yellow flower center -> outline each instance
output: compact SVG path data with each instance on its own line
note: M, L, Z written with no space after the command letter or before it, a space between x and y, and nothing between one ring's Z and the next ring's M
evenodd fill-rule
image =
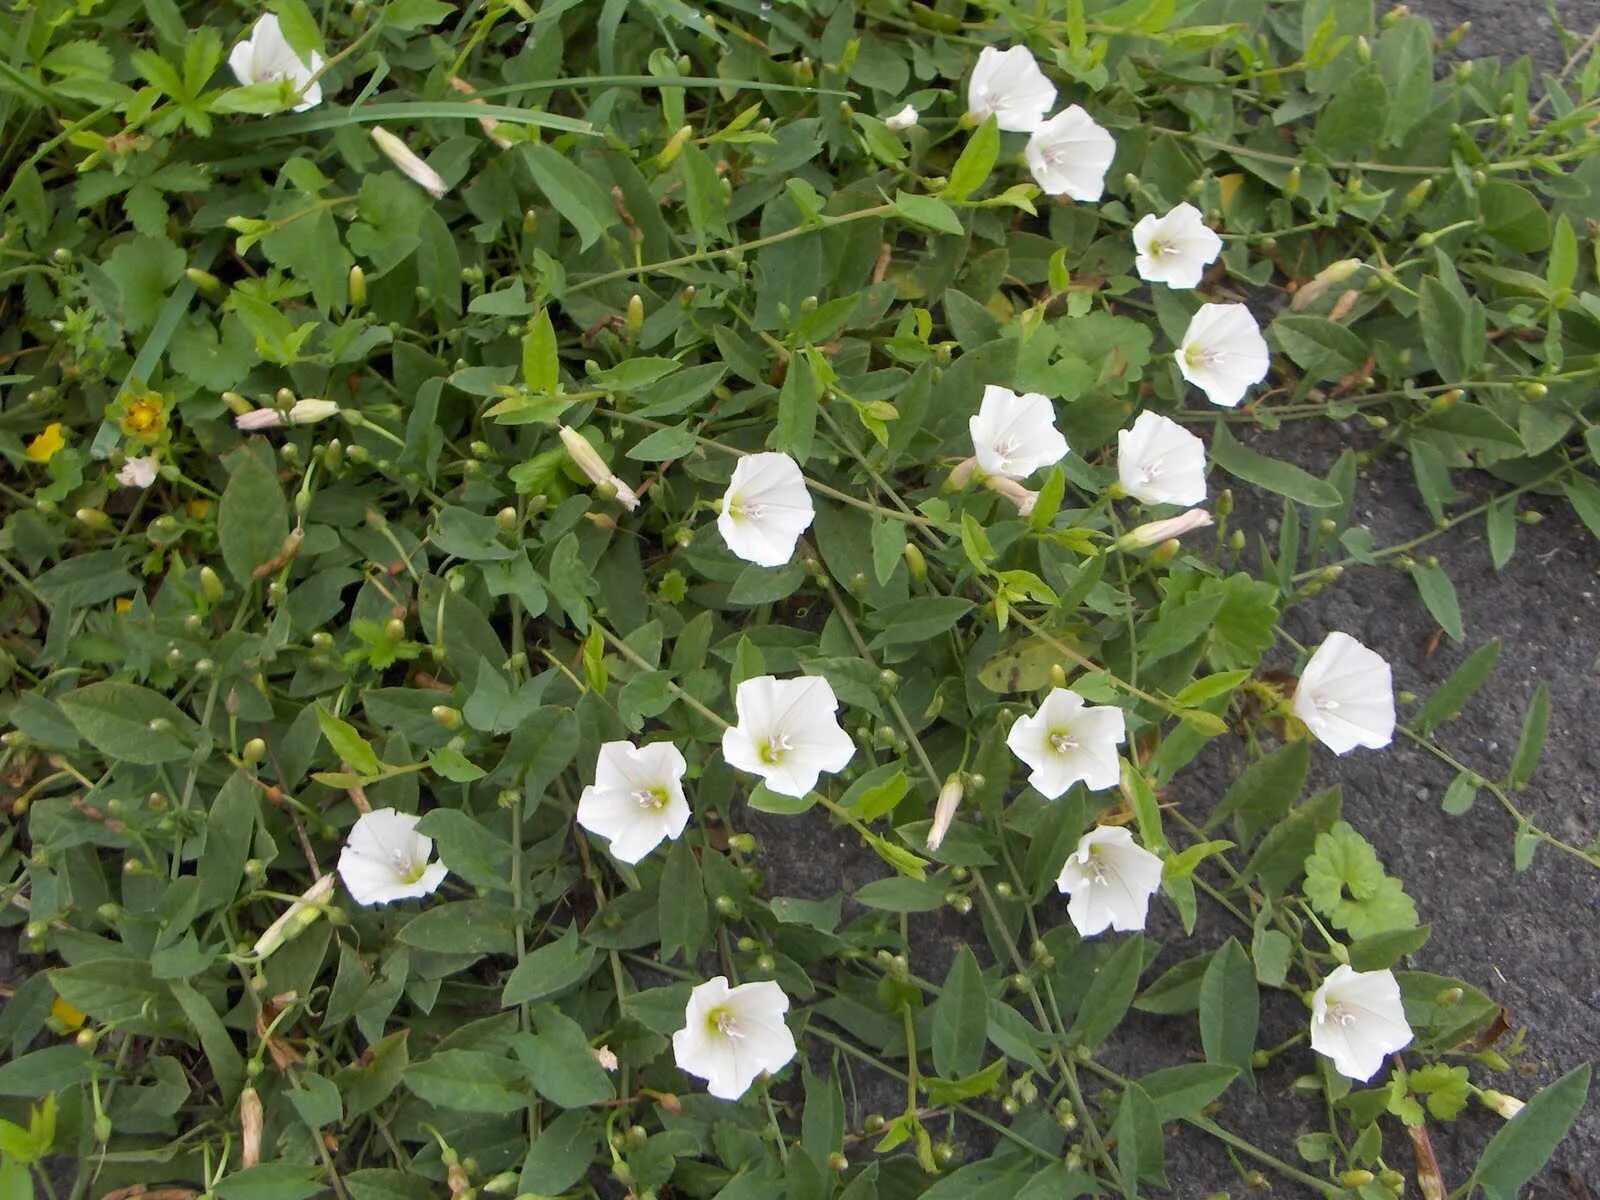
M121 420L121 430L127 436L149 440L157 436L165 428L165 410L159 399L151 395L132 400L127 405Z

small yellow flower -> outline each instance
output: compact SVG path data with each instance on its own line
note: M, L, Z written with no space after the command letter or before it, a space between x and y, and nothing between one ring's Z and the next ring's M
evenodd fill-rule
M190 518L197 520L202 520L208 515L212 503L209 499L201 498L195 498L186 502L185 511Z
M117 597L114 602L115 612L120 615L126 614L132 610L134 601L131 597Z
M126 397L123 402L120 423L121 430L125 436L151 442L158 438L166 427L166 408L161 397L152 391L140 395Z
M25 452L28 458L38 463L47 463L57 453L65 447L66 443L62 425L58 422L49 424L45 430L29 442Z
M86 1015L68 1002L58 996L52 1003L50 1016L62 1026L61 1032L68 1033L75 1031L82 1027L86 1020Z

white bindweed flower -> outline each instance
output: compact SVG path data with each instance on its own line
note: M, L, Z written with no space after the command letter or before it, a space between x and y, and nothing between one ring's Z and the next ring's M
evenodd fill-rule
M1078 201L1098 201L1103 193L1105 176L1115 155L1117 144L1109 132L1093 120L1081 106L1071 105L1033 130L1025 148L1025 156L1035 181L1047 195L1067 195Z
M1127 739L1124 713L1116 706L1088 706L1082 697L1067 688L1053 688L1034 715L1019 717L1007 732L1007 745L1032 771L1028 780L1046 799L1056 799L1081 780L1093 791L1117 786L1121 772L1116 748Z
M1406 1018L1399 986L1391 970L1356 972L1348 964L1340 964L1324 981L1313 995L1310 1039L1313 1050L1331 1059L1337 1072L1355 1081L1366 1082L1380 1069L1387 1054L1404 1048L1414 1037Z
M973 70L968 87L968 113L979 124L993 115L1000 130L1030 133L1040 126L1046 113L1055 103L1056 89L1043 74L1033 55L1024 46L1014 46L1004 51L989 46L983 49Z
M1068 914L1080 937L1092 937L1110 928L1120 933L1144 929L1150 898L1160 887L1164 866L1159 856L1136 844L1130 831L1121 827L1098 826L1084 834L1063 867L1056 884L1059 891L1070 896Z
M1137 254L1134 268L1142 279L1177 289L1192 289L1200 283L1206 266L1216 260L1222 249L1222 239L1205 224L1199 210L1191 204L1181 203L1162 216L1146 215L1133 227L1132 235Z
M769 675L748 679L739 684L734 698L739 722L723 732L722 748L725 760L737 769L761 775L770 791L801 798L814 788L820 773L841 771L853 757L855 745L836 719L838 701L827 679L817 676L779 679Z
M148 489L158 476L159 464L154 456L129 457L115 477L122 486Z
M433 840L414 831L421 817L384 807L362 814L353 826L338 861L338 873L355 902L368 906L424 896L436 890L448 874L443 863L430 863Z
M1117 464L1120 487L1130 496L1146 504L1195 505L1206 497L1205 471L1206 451L1203 441L1176 422L1157 413L1146 411L1141 413L1130 429L1119 432Z
M1175 357L1183 377L1203 390L1212 404L1235 408L1242 400L1249 387L1265 378L1270 366L1269 349L1255 320L1243 304L1204 304L1192 318Z
M919 119L918 110L912 105L908 103L900 110L884 119L885 127L894 132L904 132L917 126Z
M1297 685L1292 706L1295 714L1316 738L1340 756L1359 746L1377 750L1391 743L1396 720L1391 667L1384 658L1346 633L1331 632L1308 660Z
M368 131L378 147L406 176L425 190L436 199L442 198L449 189L442 177L428 165L399 138L381 127L375 125Z
M630 512L635 511L639 503L639 497L630 486L612 472L604 460L584 436L566 425L561 425L558 432L559 437L575 464L598 487L608 488L615 494L615 498Z
M1200 509L1192 509L1173 517L1147 523L1134 528L1113 543L1113 548L1118 550L1141 549L1152 547L1198 529L1212 526L1213 520L1209 513Z
M977 467L987 474L1019 480L1059 461L1068 451L1067 441L1054 426L1054 409L1047 397L1037 393L1018 394L1003 386L987 385L978 412L968 420Z
M293 111L306 111L322 102L321 84L312 81L323 65L323 58L313 50L308 62L300 57L284 38L278 16L267 12L256 21L248 37L236 44L229 56L229 65L239 83L244 86L281 81L289 81L300 98Z
M789 563L800 535L813 523L814 507L798 464L789 454L770 452L741 456L722 501L717 527L730 551L741 559L766 567L780 567Z
M735 1100L742 1096L761 1073L778 1071L796 1055L796 1042L784 1019L790 1001L776 982L762 981L730 987L727 978L719 975L693 989L686 1008L684 1028L674 1032L672 1040L676 1063L682 1071L707 1081L709 1094L720 1099Z
M609 840L611 854L621 862L635 864L664 840L680 837L691 815L681 782L687 766L682 753L668 741L637 747L626 741L613 741L602 744L595 767L595 783L585 788L580 796L575 820L581 827Z

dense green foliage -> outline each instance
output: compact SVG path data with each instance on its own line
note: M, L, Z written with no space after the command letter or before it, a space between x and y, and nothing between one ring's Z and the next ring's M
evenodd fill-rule
M1324 1195L1381 1200L1429 1168L1396 1149L1513 1083L1492 984L1402 969L1430 934L1381 838L1342 820L1339 790L1303 795L1313 743L1289 706L1303 651L1279 631L1281 613L1357 564L1406 570L1446 635L1466 637L1447 569L1413 544L1380 548L1351 513L1360 461L1403 450L1439 527L1482 517L1497 566L1513 555L1521 494L1562 495L1600 536L1592 425L1600 406L1599 57L1533 87L1528 64L1436 67L1436 35L1417 17L1375 20L1371 0L770 0L572 0L271 6L296 52L326 55L322 103L297 114L279 84L235 87L226 60L257 16L173 0L39 0L0 17L4 327L0 331L0 720L0 911L36 967L0 1015L0 1199L26 1196L58 1155L75 1197L163 1183L229 1199L493 1194L969 1200L1139 1194L1164 1184L1163 1132L1182 1124L1224 1140L1240 1166ZM1117 141L1099 203L1041 196L1021 158L1024 136L962 119L979 48L1020 43ZM739 682L764 675L826 677L857 750L849 768L790 798L731 768L719 748ZM673 1064L690 988L716 974L780 983L802 1049L793 1066L729 1104ZM1338 963L1396 973L1415 1041L1367 1084L1353 1084L1303 1043L1261 1044L1263 1005L1294 1013ZM1212 904L1231 933L1221 946L1133 932L1080 938L1053 885L1083 832L1125 825L1164 860L1160 907L1174 936ZM630 866L573 823L602 742L671 740L688 760L689 830ZM1160 516L1114 489L1116 435L1142 411L1164 412L1207 437L1216 528L1150 547L1129 531ZM1120 785L1045 800L1005 743L1009 726L1064 684L1127 717ZM1495 668L1489 642L1400 728L1458 770L1450 812L1487 793L1516 816L1518 866L1543 847L1600 864L1600 847L1561 842L1513 794L1536 770L1549 708L1540 691L1510 764L1463 764L1434 739ZM948 486L986 384L1048 395L1072 452L1037 478L1031 513L989 488ZM320 891L360 810L390 806L421 819L450 877L433 895L376 908ZM787 566L761 567L728 552L715 513L739 454L785 451L804 469L816 518ZM1274 352L1272 376L1236 411L1209 407L1172 358L1202 301L1250 301ZM1544 1090L1447 1182L1509 1199L1543 1164L1585 1100L1587 1068ZM774 896L749 809L815 836L845 825L882 874L852 895ZM1196 292L1148 286L1134 272L1133 222L1188 199L1224 237L1225 251ZM1270 1153L1229 1124L1227 1099L1280 1054L1304 1068L1290 1096L1317 1129ZM1324 477L1259 454L1240 425L1349 418L1364 436ZM1096 1059L1131 1009L1161 1017L1190 1057L1132 1080ZM1243 747L1252 764L1209 808L1185 812L1166 788L1215 738ZM1248 556L1229 520L1229 478L1283 497L1278 542ZM426 158L442 197L404 177L367 134L379 124ZM575 427L642 502L588 479L557 432ZM921 961L910 945L923 921L971 943L950 961ZM1476 465L1503 484L1494 501L1465 510L1451 473ZM928 849L935 800L952 779L963 791L949 837ZM883 1075L905 1110L872 1114L855 1097ZM154 460L154 483L118 485L131 460Z

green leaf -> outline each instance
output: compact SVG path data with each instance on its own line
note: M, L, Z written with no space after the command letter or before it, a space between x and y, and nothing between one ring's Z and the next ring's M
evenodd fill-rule
M522 1071L516 1063L498 1054L474 1050L447 1049L436 1052L430 1058L411 1065L404 1073L405 1085L422 1100L443 1109L466 1113L505 1114L523 1112L532 1099L525 1089Z
M940 1075L948 1079L959 1079L973 1074L981 1066L986 1038L986 1018L988 999L980 967L970 948L963 946L952 963L933 1009L932 1053L935 1066Z
M1338 785L1313 796L1272 827L1260 844L1245 869L1245 874L1259 877L1264 888L1274 895L1281 894L1302 876L1304 861L1313 850L1317 834L1328 831L1339 817L1343 799Z
M998 158L1000 147L1000 134L996 117L990 116L972 133L950 173L946 185L940 190L939 197L954 203L966 200L987 181ZM959 225L954 232L960 232Z
M1208 1063L1235 1068L1249 1087L1253 1084L1252 1058L1259 1019L1259 997L1254 970L1248 954L1235 938L1231 937L1212 957L1201 983L1199 999L1199 1021L1202 1044Z
M1242 480L1314 508L1331 508L1343 504L1341 495L1333 485L1317 479L1299 467L1269 458L1239 443L1229 432L1226 424L1219 420L1215 427L1210 446L1211 460L1224 470Z
M928 641L947 631L975 607L972 602L957 596L930 596L887 606L873 614L873 623L882 630L869 644L870 649L877 650L889 646Z
M1365 364L1369 351L1367 343L1350 329L1324 317L1286 312L1277 317L1269 328L1280 346L1306 373L1307 378L1314 381L1343 379Z
M1444 283L1430 274L1421 281L1417 311L1425 346L1436 371L1445 383L1459 383L1466 379L1468 358L1462 343L1463 333L1469 325L1467 310Z
M91 1056L76 1044L66 1043L27 1053L0 1065L0 1097L35 1098L70 1089L90 1077Z
M1390 930L1415 928L1419 918L1414 902L1406 895L1399 881L1386 873L1373 846L1347 822L1341 820L1316 838L1314 852L1306 859L1304 893L1311 904L1337 928L1349 932L1353 938L1367 938Z
M911 912L930 911L943 906L947 883L938 877L919 881L902 875L871 881L856 891L855 900L866 907L897 912Z
M1564 213L1557 218L1548 262L1546 268L1546 280L1552 292L1559 292L1572 286L1576 278L1578 265L1578 252L1577 239L1570 218Z
M681 459L692 451L696 443L695 434L686 426L676 426L656 431L648 435L626 452L626 457L639 461L658 462Z
M194 721L161 694L138 685L116 681L105 681L87 685L60 697L55 703L82 737L110 760L142 765L156 765L187 758L200 731Z
M1546 738L1550 708L1548 688L1544 682L1540 682L1525 716L1518 744L1508 776L1508 785L1512 788L1520 788L1526 785L1535 770Z
M1472 771L1461 771L1449 785L1442 800L1442 808L1447 814L1455 816L1461 815L1470 810L1476 801L1480 783L1478 778Z
M1460 713L1473 696L1487 681L1493 672L1501 649L1500 639L1494 639L1481 646L1463 661L1429 697L1413 718L1412 724L1418 732L1426 734Z
M432 905L406 923L395 936L398 941L415 949L448 954L504 954L513 952L515 944L513 931L518 921L515 911L507 906L486 900L465 900Z
M288 511L276 473L254 453L242 452L235 456L234 469L218 505L217 532L219 547L224 561L241 588L250 589L257 568L271 561L279 554L290 529Z
M1080 1005L1069 1034L1074 1042L1092 1049L1105 1039L1121 1022L1133 1000L1144 965L1144 938L1136 933L1119 944L1096 972Z
M838 801L839 805L862 823L868 823L893 811L910 790L910 781L899 763L888 763L871 770L857 778Z
M587 1173L600 1141L602 1129L599 1117L580 1108L561 1113L538 1134L523 1164L519 1189L522 1193L557 1194L566 1192Z
M1410 573L1429 612L1446 634L1456 641L1464 639L1463 620L1456 591L1448 576L1441 567L1436 564L1417 562L1410 569Z
M1247 843L1289 811L1301 793L1309 766L1309 743L1301 741L1288 743L1250 764L1226 791L1204 825L1208 832L1230 816L1235 818L1241 840Z
M1470 1182L1476 1184L1490 1200L1515 1200L1522 1187L1545 1165L1572 1125L1587 1099L1592 1068L1586 1064L1569 1073L1537 1094L1498 1132L1485 1149Z
M1240 1073L1232 1066L1208 1064L1188 1064L1159 1070L1138 1079L1138 1084L1149 1096L1156 1107L1158 1118L1163 1124L1179 1119L1198 1117L1204 1108L1219 1096Z
M896 193L894 204L895 214L907 221L939 233L961 236L964 232L960 219L952 208L935 197L910 194L902 191Z
M320 729L339 760L365 778L375 777L382 767L374 750L353 726L330 713L319 702L316 706L316 716Z
M554 998L583 982L593 971L597 954L595 947L579 943L576 926L572 926L555 941L532 951L523 958L506 978L501 1000L502 1007L510 1007L533 1001Z
M231 1174L218 1181L212 1190L223 1200L305 1200L326 1191L319 1169L282 1162L268 1162Z
M591 174L584 170L572 159L543 144L523 143L516 148L527 167L530 178L549 200L553 209L578 232L580 249L586 250L598 241L620 219L611 198Z
M548 309L543 308L529 321L522 345L522 372L524 385L530 392L548 394L557 392L560 387L560 371L557 341Z
M615 1091L610 1078L591 1053L587 1035L578 1023L555 1008L546 1006L537 1009L534 1015L534 1034L515 1034L511 1040L514 1050L526 1073L526 1077L540 1094L561 1108L578 1108L614 1099Z
M701 869L686 839L681 837L673 841L662 875L658 905L661 943L660 952L663 961L670 961L681 949L686 962L692 962L706 943L711 927Z
M884 518L873 520L871 541L874 575L880 586L886 586L900 563L907 541L905 524L896 520Z
M798 352L790 357L782 388L778 396L777 417L770 443L773 449L789 453L803 467L810 455L822 392L809 352Z

